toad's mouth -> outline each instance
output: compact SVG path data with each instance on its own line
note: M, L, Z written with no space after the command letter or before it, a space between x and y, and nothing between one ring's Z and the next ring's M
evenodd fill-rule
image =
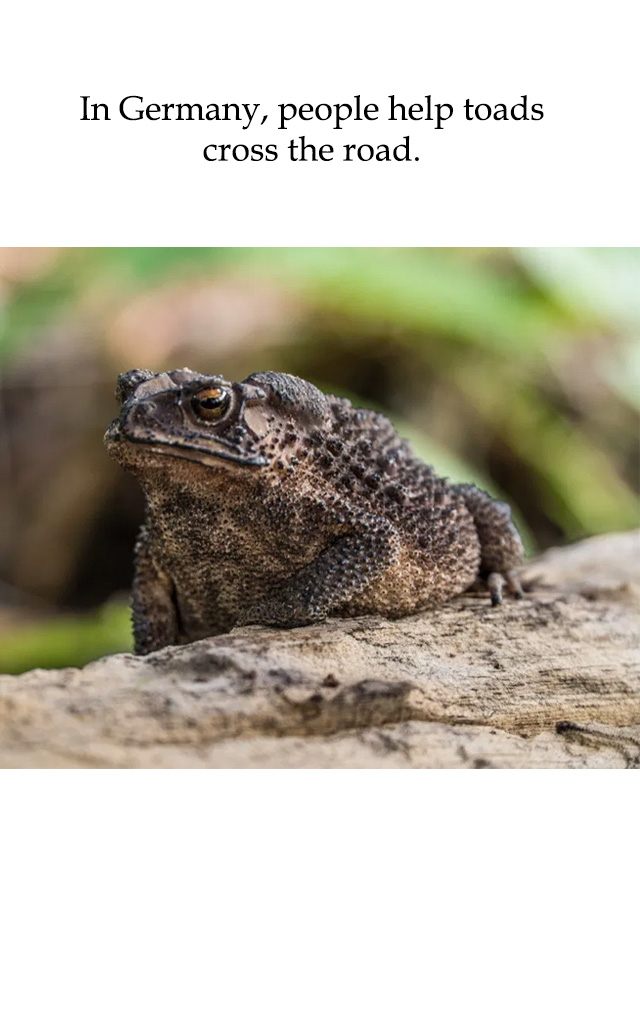
M250 457L240 451L236 452L222 448L210 449L199 448L192 445L180 445L135 439L135 443L148 443L149 450L157 454L196 462L207 467L215 467L227 463L257 468L270 464L265 456L256 456Z
M142 445L140 449L155 454L191 461L209 468L222 467L226 464L259 468L269 465L269 459L263 455L239 447L219 436L212 438L204 443L196 437L174 435L168 439L156 434L136 434L122 427L119 420L114 420L105 435L105 443L113 445Z

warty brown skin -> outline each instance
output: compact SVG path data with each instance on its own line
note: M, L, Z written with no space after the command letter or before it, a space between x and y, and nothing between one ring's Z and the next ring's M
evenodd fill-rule
M136 369L120 376L116 392L122 409L104 436L109 453L138 477L146 495L147 515L137 543L133 601L134 648L141 653L227 631L237 625L258 624L293 627L339 616L379 613L393 618L435 605L485 579L494 604L500 603L504 581L515 595L522 595L515 570L522 560L522 545L506 505L473 486L451 484L414 456L386 417L324 394L300 378L274 373L253 374L240 384L186 370L157 374Z

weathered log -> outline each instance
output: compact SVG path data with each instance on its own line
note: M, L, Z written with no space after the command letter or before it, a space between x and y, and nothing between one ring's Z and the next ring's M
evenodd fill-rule
M485 596L465 595L436 610L395 621L372 616L291 630L248 628L186 646L166 649L143 658L121 655L104 658L81 669L36 670L18 677L0 677L0 766L199 767L258 767L543 768L640 767L640 668L638 608L640 604L640 532L594 538L570 547L551 551L529 565L523 575L528 597L494 610Z

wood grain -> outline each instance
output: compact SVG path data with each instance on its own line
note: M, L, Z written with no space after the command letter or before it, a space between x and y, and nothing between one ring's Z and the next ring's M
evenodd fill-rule
M466 595L439 609L396 621L369 617L289 630L250 628L139 658L127 655L107 657L81 669L37 670L19 677L0 677L0 765L7 767L274 767L523 768L640 767L640 532L599 537L544 555L525 569L526 599L494 610L485 597Z

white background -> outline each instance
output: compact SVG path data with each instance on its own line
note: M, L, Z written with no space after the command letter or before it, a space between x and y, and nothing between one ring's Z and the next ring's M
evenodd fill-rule
M117 0L99 6L64 1L7 4L3 13L0 105L1 139L0 241L7 244L292 245L633 245L638 238L637 163L637 33L631 24L629 0L596 4L558 0L423 3L329 0L309 6L298 2L146 3ZM420 162L295 164L281 157L276 163L206 163L201 154L206 143L279 142L302 133L318 143L398 142L408 129L382 120L333 131L318 124L278 132L273 116L278 102L348 102L357 93L384 106L389 94L419 103L426 94L456 105L456 113L442 131L425 122L412 125L410 132ZM127 94L141 94L146 102L262 102L271 115L267 125L244 131L231 124L141 121L80 122L82 93L115 106ZM545 106L542 122L465 122L460 108L465 99L513 104L523 94Z
M59 2L10 4L2 13L0 208L0 242L4 245L625 245L638 239L637 164L637 40L627 3L506 2L417 4L335 3L174 4L121 2L93 5ZM314 1012L617 1012L637 1004L637 780L625 773L140 772L5 773L1 797L0 1006L11 1015L36 1013ZM407 164L206 164L200 153L206 143L280 140L283 131L176 122L80 123L80 94L111 103L136 92L148 102L257 102L348 101L353 94L383 104L388 93L415 102L427 94L456 105L458 114L441 132L419 123L410 130L420 162ZM541 123L465 123L458 109L464 99L512 104L524 93L545 107ZM318 143L398 140L407 130L383 121L335 132L307 124L304 134Z

